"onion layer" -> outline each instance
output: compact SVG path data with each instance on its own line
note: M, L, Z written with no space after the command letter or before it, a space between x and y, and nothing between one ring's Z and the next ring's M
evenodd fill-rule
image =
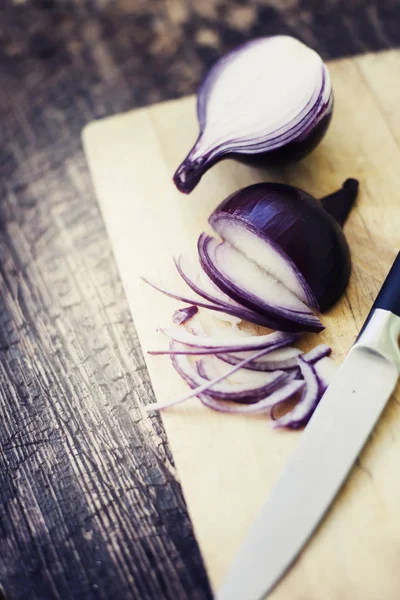
M256 184L238 191L224 200L210 216L209 223L224 241L219 241L203 233L198 240L199 264L192 264L184 255L175 259L175 265L182 278L196 296L187 297L164 289L145 279L147 283L170 297L224 314L227 321L245 320L268 328L286 332L321 331L324 327L312 310L327 310L337 301L348 283L351 267L350 254L346 239L339 224L344 222L357 195L358 181L349 178L339 191L324 198L322 204L305 192L292 186L274 183Z
M229 352L252 350L265 350L264 354L290 344L299 338L298 334L281 332L275 332L259 336L238 336L237 339L231 337L230 339L205 336L199 336L191 333L182 328L176 327L170 327L159 330L171 340L179 344L183 344L186 346L177 348L174 346L165 351L149 351L148 353L153 355L170 354L185 354L189 355L214 354L225 354ZM245 358L246 364L252 358Z
M174 324L179 325L183 324L190 320L198 311L198 307L194 305L182 308L175 311L172 319Z
M285 331L319 331L324 328L319 320L305 304L284 285L229 243L220 243L216 240L203 234L199 239L198 246L201 265L207 274L222 291L251 310L262 314L269 322L271 328L279 329Z
M222 373L214 359L210 357L192 364L186 354L179 352L183 348L175 342L171 342L171 350L178 351L171 354L172 362L175 369L191 388L191 392L165 403L153 404L146 407L149 411L167 408L182 402L194 396L198 397L203 404L216 411L234 414L241 414L262 412L268 409L275 423L274 427L296 429L305 425L311 417L323 394L335 368L331 360L325 357L313 365L302 357L297 358L301 377L290 376L281 371L275 371L268 374L254 373L246 375L239 371L251 357L242 361L236 366ZM302 389L301 397L294 408L276 420L275 412L278 408L296 395ZM320 369L320 364L327 360L332 363L331 367ZM263 350L253 355L254 361L261 357ZM323 372L325 379L320 376ZM314 357L319 353L314 352Z
M223 403L211 397L207 394L200 394L199 398L204 405L216 411L231 414L247 414L263 412L267 410L269 411L274 405L285 402L291 398L303 388L305 384L303 381L292 381L279 388L263 399L254 404L237 404L225 402Z
M220 313L231 315L241 320L243 319L256 324L267 327L269 326L269 322L261 315L253 312L244 307L240 308L240 307L237 308L232 305L212 304L209 302L205 302L200 298L183 296L177 293L165 289L146 278L142 277L141 279L153 288L165 295L176 300L214 311Z
M275 350L263 356L256 360L251 360L243 369L265 372L273 371L277 369L286 370L298 369L298 358L301 354L303 359L311 363L322 363L322 359L330 354L331 348L325 344L320 344L304 355L299 349L289 346ZM249 352L238 352L236 353L218 354L219 359L232 365L236 365L242 360L249 357ZM328 361L333 365L332 361Z
M321 397L319 384L316 372L314 367L300 357L298 360L300 369L305 382L305 387L301 399L292 410L276 420L275 427L285 427L295 429L302 427L307 423L314 411ZM272 408L271 416L274 420L274 411Z

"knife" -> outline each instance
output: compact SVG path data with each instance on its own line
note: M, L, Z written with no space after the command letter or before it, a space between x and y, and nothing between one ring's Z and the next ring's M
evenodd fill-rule
M217 595L216 600L262 600L270 593L293 563L322 519L345 480L351 468L383 410L396 385L400 369L400 353L398 340L400 333L400 256L399 252L357 339L324 395L302 435L295 452L271 492L245 539Z

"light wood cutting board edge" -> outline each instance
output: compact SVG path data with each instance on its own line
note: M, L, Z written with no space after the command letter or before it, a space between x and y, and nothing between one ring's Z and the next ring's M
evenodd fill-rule
M193 98L185 98L113 117L88 125L82 137L97 194L143 349L160 346L161 342L153 328L169 321L176 304L138 283L138 262L132 259L133 251L139 252L141 273L166 278L175 288L180 285L175 275L166 271L166 257L181 250L193 249L193 242L215 204L233 190L266 177L265 173L227 161L213 168L189 198L181 196L171 184L171 175L196 133ZM339 186L348 175L361 179L361 195L345 229L353 256L353 274L345 298L323 319L328 328L321 337L333 346L338 363L347 352L400 245L398 172L400 163L400 90L393 84L400 65L399 52L392 51L337 61L330 64L336 100L334 120L324 142L311 156L294 167L270 174L271 178L290 182L320 197ZM272 433L262 419L236 418L212 413L192 402L163 414L163 419L189 510L212 585L216 590L237 548L298 438L298 433ZM270 598L291 600L328 598L333 600L352 597L398 599L396 555L400 550L400 483L394 479L398 463L400 418L397 391L335 506L304 554ZM167 360L145 356L156 395L161 400L185 389L173 371ZM148 245L149 232L157 236L157 244ZM169 229L175 232L172 238L164 233Z

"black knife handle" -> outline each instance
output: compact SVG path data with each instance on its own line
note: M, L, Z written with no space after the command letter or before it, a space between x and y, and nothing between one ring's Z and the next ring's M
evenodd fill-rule
M400 252L399 252L383 284L373 305L372 310L379 308L390 311L400 317Z

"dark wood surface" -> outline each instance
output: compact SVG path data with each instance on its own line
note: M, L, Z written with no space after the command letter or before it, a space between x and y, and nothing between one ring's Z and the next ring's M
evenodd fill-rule
M194 91L207 66L224 51L255 35L282 32L296 34L328 58L399 45L400 3L392 2L284 0L241 2L222 0L118 0L59 0L17 1L10 3L0 1L0 582L8 600L87 599L207 599L211 594L160 417L144 415L143 406L153 399L151 386L108 241L92 189L80 141L81 128L92 119Z

